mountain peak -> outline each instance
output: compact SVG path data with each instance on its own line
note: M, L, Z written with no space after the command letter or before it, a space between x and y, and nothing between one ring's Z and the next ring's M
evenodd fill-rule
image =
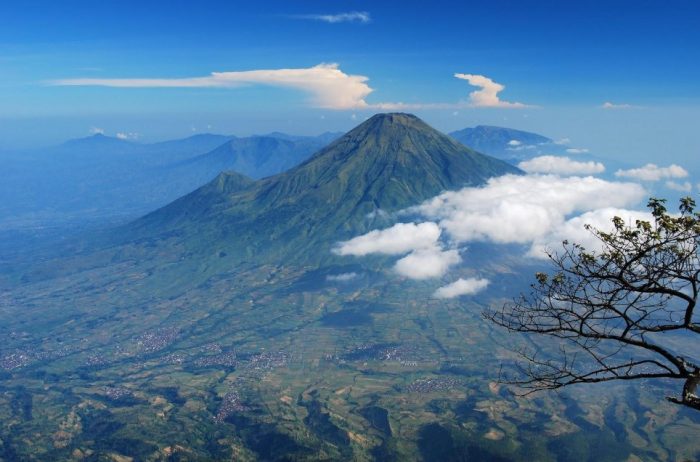
M359 125L353 130L364 129L384 129L401 126L406 127L414 126L417 124L427 125L415 115L407 113L380 113L374 115Z
M421 121L418 117L413 114L408 113L396 112L391 113L378 113L369 118L368 121L375 120L388 121L386 122L406 123L412 121Z
M517 168L469 149L410 114L392 113L375 115L317 153L302 164L284 173L263 179L249 185L237 178L232 188L219 177L216 184L205 187L144 218L136 226L147 234L177 231L188 241L198 242L209 232L213 241L225 240L231 254L261 257L265 254L292 255L301 259L324 258L331 255L330 248L334 242L389 223L380 222L385 214L376 212L394 212L417 204L446 190L483 184L492 176L520 172ZM228 234L223 239L222 230Z

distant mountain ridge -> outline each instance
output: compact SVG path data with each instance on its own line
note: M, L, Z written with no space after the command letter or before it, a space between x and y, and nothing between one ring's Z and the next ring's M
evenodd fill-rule
M461 143L473 149L509 162L515 165L519 162L543 154L561 154L565 152L565 147L546 137L538 134L510 128L482 125L471 128L467 128L449 133L449 135Z
M89 220L109 220L126 216L136 217L164 205L212 180L222 171L236 170L255 178L272 175L296 165L329 142L334 135L325 133L317 137L289 135L279 133L269 136L238 137L212 134L198 134L187 138L148 144L144 144L100 134L68 141L55 147L13 155L5 154L0 157L0 168L9 173L0 186L0 229L16 229L40 226L61 226L71 222L77 224Z
M294 136L277 133L267 135L257 135L245 138L234 138L226 142L209 152L187 161L188 165L213 172L232 171L257 179L283 172L299 164L306 159L313 153L337 137L337 134L324 134L317 137Z

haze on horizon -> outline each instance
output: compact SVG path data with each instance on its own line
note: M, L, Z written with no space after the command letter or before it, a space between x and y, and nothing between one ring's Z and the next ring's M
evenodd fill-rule
M700 33L694 23L700 9L694 2L631 2L571 4L556 2L499 2L473 5L439 1L429 7L397 2L325 2L242 4L211 2L199 9L185 2L100 2L77 1L61 5L50 2L0 5L0 150L46 146L99 131L148 143L206 132L241 135L278 131L309 136L328 131L345 131L376 112L399 110L415 113L443 132L484 124L529 130L556 139L568 138L577 147L617 160L642 163L658 161L659 155L694 171L700 143L693 135L700 119L699 56Z

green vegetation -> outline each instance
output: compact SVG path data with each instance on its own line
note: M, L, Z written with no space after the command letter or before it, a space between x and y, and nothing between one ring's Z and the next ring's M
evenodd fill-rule
M8 262L0 272L0 460L420 460L573 460L601 460L601 443L608 458L619 460L681 460L697 458L699 419L678 406L658 401L657 384L631 392L622 385L575 389L576 395L545 394L526 398L516 396L497 384L499 362L512 359L513 340L480 316L486 306L524 288L532 267L519 266L508 252L485 246L474 258L484 275L495 281L492 291L464 302L431 299L434 283L405 281L385 269L382 259L340 260L329 251L335 241L392 220L390 213L417 203L445 189L484 182L490 175L518 171L503 163L470 151L409 115L386 115L369 120L291 172L254 182L239 175L227 175L131 225L89 243L72 242L63 251L37 252L31 265ZM357 276L346 281L328 277L353 272Z

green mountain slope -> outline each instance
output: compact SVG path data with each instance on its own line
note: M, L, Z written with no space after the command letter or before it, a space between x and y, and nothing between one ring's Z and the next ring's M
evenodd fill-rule
M214 197L209 185L145 217L134 224L130 231L139 237L153 237L163 233L179 235L189 250L208 252L211 245L224 245L229 251L247 258L294 258L298 261L325 258L334 242L388 223L388 214L416 204L445 190L484 183L490 177L520 171L507 163L478 153L465 147L429 126L415 116L406 114L379 114L366 121L292 170L257 182L241 190L232 192L224 190ZM226 184L227 180L219 178L218 182Z

